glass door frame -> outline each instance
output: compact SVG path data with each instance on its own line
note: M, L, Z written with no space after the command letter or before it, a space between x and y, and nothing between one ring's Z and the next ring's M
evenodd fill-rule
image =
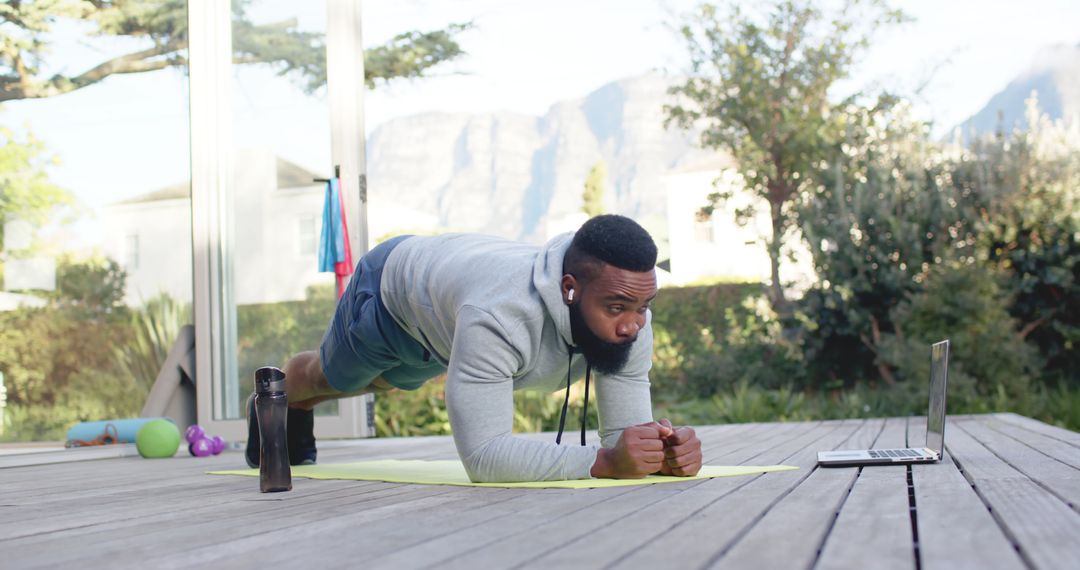
M232 233L233 155L231 2L216 0L188 0L191 145L191 187L193 258L193 308L195 324L197 422L210 432L233 441L246 440L247 431L244 419L227 419L226 409L235 409L229 399L226 378L235 378L237 372L236 311L232 276L234 239ZM368 250L363 96L365 88L361 25L361 0L326 0L327 97L331 130L331 159L339 167L348 225L353 230L349 244L358 257ZM316 436L321 438L374 436L372 395L340 400L337 416L316 416Z

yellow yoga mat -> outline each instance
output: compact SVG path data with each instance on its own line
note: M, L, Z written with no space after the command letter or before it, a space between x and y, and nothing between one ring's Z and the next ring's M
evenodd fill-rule
M459 461L445 460L377 460L350 463L301 466L294 466L291 473L295 477L332 480L363 480L423 484L513 488L568 488L575 489L613 487L662 483L672 483L728 476L757 474L769 472L796 470L797 467L783 465L763 466L703 466L698 475L694 477L650 476L643 479L593 479L505 483L472 483L468 478L463 466ZM258 476L258 469L212 471L210 474L227 475Z

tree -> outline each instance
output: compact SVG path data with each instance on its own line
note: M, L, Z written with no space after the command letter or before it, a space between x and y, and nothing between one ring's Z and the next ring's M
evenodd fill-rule
M685 21L680 30L690 52L690 78L670 90L676 102L665 107L666 122L687 129L701 128L700 146L731 153L746 190L764 199L770 208L771 234L767 241L771 269L770 302L782 319L792 315L779 278L782 245L787 231L796 224L792 203L803 192L806 181L842 129L840 119L855 96L835 104L829 99L835 83L848 77L853 64L868 46L871 35L882 25L903 21L902 12L890 10L884 0L846 0L838 12L829 16L808 0L775 0L767 4L768 13L757 15L746 14L738 4L725 4L723 10L709 4L700 5L693 16ZM725 196L716 192L703 210L709 215Z
M144 72L187 65L187 0L10 0L0 5L0 101L51 97L93 85L113 75ZM270 64L283 76L289 76L310 93L326 83L323 36L319 34L297 30L295 19L259 25L252 24L246 13L251 0L232 0L234 64ZM421 77L436 65L464 55L455 38L472 24L453 24L444 29L424 32L412 31L397 36L388 43L365 51L365 80L369 87L390 79ZM89 25L93 36L141 40L145 47L106 60L87 70L72 74L58 73L49 75L45 65L52 41L53 28L59 21L73 21Z
M47 154L42 142L29 133L21 141L11 129L0 127L0 245L4 244L4 223L15 218L33 224L44 223L55 209L72 203L73 199L70 193L55 185L49 180L46 168L57 159Z
M592 168L589 173L584 184L583 201L583 210L590 218L604 213L603 201L603 197L605 189L606 171L606 166L604 161L598 161Z

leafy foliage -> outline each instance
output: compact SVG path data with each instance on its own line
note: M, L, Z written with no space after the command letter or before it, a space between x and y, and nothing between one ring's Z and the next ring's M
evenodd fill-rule
M748 14L738 3L725 3L722 10L711 4L701 4L680 28L690 53L690 79L671 90L677 101L665 107L666 122L687 129L700 128L700 146L730 153L746 190L764 199L769 204L772 230L768 243L771 266L770 298L776 311L785 319L790 313L778 272L784 236L798 219L791 207L824 153L839 136L849 101L834 103L829 98L831 88L848 74L878 28L904 20L903 14L889 9L883 0L846 0L838 11L828 15L809 1L781 0L757 5L762 11ZM717 192L703 211L709 215L726 196Z
M449 435L451 431L445 404L445 376L430 381L416 391L396 390L376 398L376 434L381 436ZM557 430L565 395L565 389L552 393L521 391L514 393L514 432L525 433ZM571 386L571 394L564 437L573 439L578 429L583 406L583 394L579 385ZM590 405L588 425L593 430L598 426L598 419L595 405Z
M237 327L240 334L237 351L239 381L237 385L239 402L244 402L251 390L251 380L256 369L267 365L284 366L290 357L300 352L314 350L318 347L336 303L334 286L312 286L307 289L305 300L300 301L245 305L237 307Z
M0 101L56 96L92 85L116 74L139 73L187 65L188 26L186 0L35 0L0 3L0 77ZM309 93L320 88L326 83L325 47L323 35L299 30L295 19L263 24L254 24L247 14L252 0L232 0L234 63L271 65L280 75L292 78ZM397 36L385 45L365 50L365 81L372 88L378 81L422 77L437 65L464 55L456 38L472 24L453 24L442 30L408 32ZM77 74L49 73L48 59L55 26L61 22L74 22L88 25L92 37L135 39L140 49L104 60L90 69Z
M979 260L1007 275L1005 286L1013 298L1008 310L1018 321L1019 337L1036 346L1045 360L1044 380L1051 383L1064 382L1080 388L1080 351L1075 350L1080 342L1080 131L1076 123L1052 122L1039 112L1037 97L1028 100L1027 130L979 140L955 162L953 177L958 187L986 195L985 206L977 212L979 233L976 246Z
M925 126L911 119L906 104L883 105L875 112L852 104L846 113L845 136L830 152L831 161L823 160L797 203L802 232L811 253L818 280L801 304L808 319L815 321L815 335L807 341L808 359L819 365L814 373L854 380L867 373L866 360L874 360L878 375L889 384L893 382L891 369L878 358L883 334L897 329L901 325L892 318L893 311L908 296L920 291L931 267L949 261L971 262L976 229L973 214L981 206L979 193L961 191L951 184L950 168L937 147L928 141Z
M129 323L130 337L126 342L114 347L114 356L120 373L142 389L144 394L148 394L182 327L193 322L191 307L180 303L164 293L146 302L145 306L132 312Z
M44 223L56 209L71 204L74 200L71 194L50 181L47 168L58 161L56 157L48 154L42 142L29 133L21 140L10 128L0 127L0 245L4 241L4 222L15 218L36 225Z
M1017 338L1016 321L1007 313L1008 295L999 285L1000 277L990 269L971 264L935 266L930 272L923 290L905 299L893 312L893 321L898 323L897 332L883 335L880 358L884 364L896 371L898 380L922 388L930 375L929 344L945 338L951 338L949 376L950 395L967 402L990 396L999 388L1014 397L1027 390L1036 367L1035 349Z
M422 78L428 70L444 62L459 58L465 54L455 39L458 34L473 28L472 23L458 23L449 25L445 30L437 30L425 32L413 31L397 35L385 45L367 49L365 53L365 82L369 88L374 88L378 81L388 82L396 78Z
M53 405L63 400L72 388L97 375L114 376L112 354L100 348L127 342L126 311L118 306L118 300L123 294L124 272L113 262L101 259L77 260L62 258L58 267L58 289L49 305L41 308L24 308L0 313L0 367L4 371L9 403L16 405ZM102 393L102 399L113 397Z
M126 287L127 275L125 270L113 259L97 256L79 259L69 255L63 255L58 258L56 277L56 289L51 296L52 303L59 308L70 311L88 319L98 318L113 319L123 315L127 308L123 304Z
M780 341L776 322L768 323L767 308L761 306L763 288L757 283L732 283L698 287L664 288L653 302L654 364L652 375L653 393L660 399L710 396L745 378L770 387L799 376L780 363L789 361L788 346Z

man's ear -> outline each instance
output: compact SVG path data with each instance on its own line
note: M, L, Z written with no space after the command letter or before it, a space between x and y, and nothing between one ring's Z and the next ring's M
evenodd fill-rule
M561 292L564 302L568 305L580 299L581 291L580 293L576 278L570 274L566 274L562 277L561 284Z

